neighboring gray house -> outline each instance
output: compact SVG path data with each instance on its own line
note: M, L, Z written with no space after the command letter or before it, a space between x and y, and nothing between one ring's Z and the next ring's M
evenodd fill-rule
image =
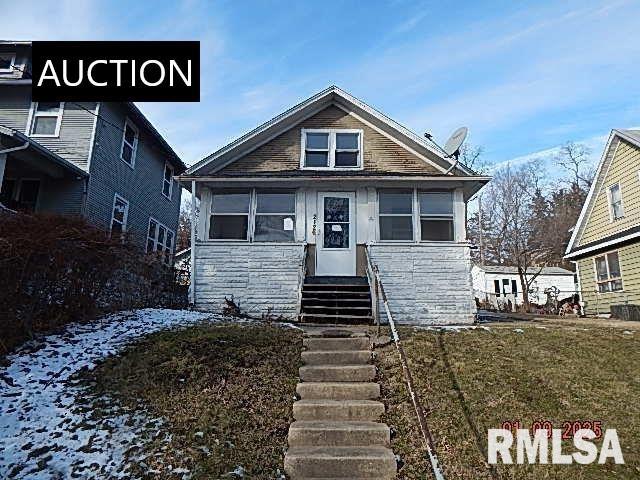
M187 168L173 150L133 103L63 102L32 103L31 98L31 42L0 41L0 202L9 209L83 216L95 225L118 233L124 231L135 242L149 251L173 252L180 208L181 188L172 178Z
M389 299L390 310L399 322L416 324L473 322L475 310L472 292L470 250L465 221L466 201L489 180L445 156L436 146L337 87L330 86L200 161L178 179L200 199L200 221L192 246L192 298L197 308L218 310L231 295L246 313L282 315L313 322L372 322L380 310L372 275L376 265Z

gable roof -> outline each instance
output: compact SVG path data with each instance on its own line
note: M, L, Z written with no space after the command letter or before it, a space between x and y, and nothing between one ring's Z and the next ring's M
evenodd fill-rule
M585 201L565 252L565 258L572 258L581 255L583 249L590 251L596 249L597 245L588 245L578 246L581 237L589 217L595 205L597 194L603 183L609 166L613 160L616 147L620 139L622 139L640 148L640 130L618 129L613 129L610 134L598 165L595 176ZM599 241L591 243L595 244L607 242L615 239L605 238Z
M477 268L487 273L506 274L518 274L518 269L514 266L506 266L500 265L496 266L490 265L473 265ZM559 267L550 266L552 267L543 267L541 271L540 275L570 275L572 276L575 272ZM532 275L537 272L537 268L534 268L532 272L527 274Z
M455 163L443 154L435 144L422 137L336 86L330 86L238 138L195 164L185 172L186 176L212 173L219 170L252 151L330 105L334 105L352 114L375 129L393 140L426 162L436 167L444 175ZM473 171L459 162L455 167L465 175L476 175Z

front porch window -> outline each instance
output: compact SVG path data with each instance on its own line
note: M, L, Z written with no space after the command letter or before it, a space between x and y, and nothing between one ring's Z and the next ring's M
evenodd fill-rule
M211 211L208 237L212 240L237 240L261 242L291 242L295 240L295 224L296 220L295 209L295 191L260 190L252 189L244 191L217 191L212 193Z
M248 190L244 192L236 192L214 193L212 197L209 238L219 240L249 240L248 232L250 209L251 194Z
M420 192L419 195L421 241L452 241L454 238L454 225L452 192Z
M254 238L255 241L294 241L295 213L295 193L290 193L256 192L256 208Z
M412 241L414 237L413 234L413 191L409 190L404 191L400 190L381 190L378 195L379 205L379 220L380 240L397 240Z
M378 189L378 210L379 232L378 237L380 241L453 241L455 237L454 232L454 196L452 191L421 191L414 189Z

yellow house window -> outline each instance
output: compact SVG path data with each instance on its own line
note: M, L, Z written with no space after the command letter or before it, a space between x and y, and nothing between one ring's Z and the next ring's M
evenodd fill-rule
M622 218L624 215L621 190L619 184L615 184L609 187L609 200L611 216L612 220L616 220Z
M598 291L600 293L620 291L623 289L621 273L618 252L612 252L601 256L595 257L594 262L595 262L596 280Z

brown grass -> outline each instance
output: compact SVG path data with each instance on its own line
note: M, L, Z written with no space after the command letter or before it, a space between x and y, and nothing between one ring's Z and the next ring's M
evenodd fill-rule
M292 420L292 405L300 362L301 338L300 331L273 327L225 325L196 327L181 331L154 334L130 348L122 355L106 361L94 372L97 379L96 393L114 395L132 408L145 407L152 414L166 420L172 439L169 449L158 443L147 447L147 453L159 463L151 468L161 465L187 466L197 479L221 478L241 465L249 478L277 478L281 470L289 425ZM169 474L160 473L147 478L174 478Z
M430 330L406 330L401 333L420 397L433 409L427 420L437 441L437 451L448 479L573 479L640 478L640 325L631 323L600 327L597 323L575 320L566 322L519 323L491 325L489 332L481 329L440 333ZM626 465L580 465L498 465L493 474L485 463L487 428L500 428L503 421L519 420L525 429L540 419L551 420L558 429L564 420L602 420L604 428L617 428ZM398 432L393 440L393 449L405 462L398 477L404 479L432 478L404 384L395 347L391 345L380 351L377 357L384 399L388 407L386 421ZM573 451L572 445L567 442L565 451ZM635 332L631 335L623 333L625 329ZM516 328L525 331L517 334Z

